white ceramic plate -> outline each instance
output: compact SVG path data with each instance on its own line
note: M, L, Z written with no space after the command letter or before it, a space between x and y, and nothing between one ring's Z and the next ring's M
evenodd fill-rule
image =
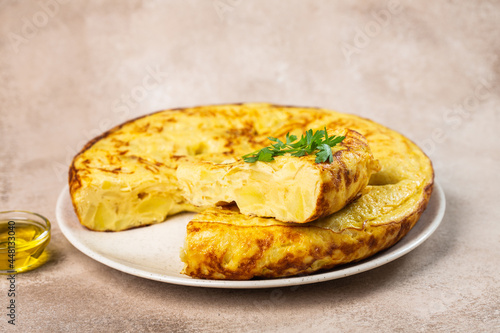
M439 184L435 183L434 190L427 208L414 228L400 241L396 245L369 258L354 264L345 265L329 271L306 276L263 280L235 281L194 279L179 273L184 265L178 257L186 235L186 226L193 214L187 213L170 217L167 222L145 227L115 233L105 232L94 232L87 229L80 224L74 212L67 185L58 198L56 210L56 215L61 231L69 241L79 250L95 260L120 271L144 278L180 285L217 288L263 288L280 287L307 284L336 279L352 275L378 267L394 260L408 253L424 242L437 228L441 222L445 212L445 199L443 191Z

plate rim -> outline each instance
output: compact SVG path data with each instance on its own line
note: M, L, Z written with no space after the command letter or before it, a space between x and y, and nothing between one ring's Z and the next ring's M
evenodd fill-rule
M371 257L357 263L347 264L348 266L337 270L309 275L262 280L220 280L196 279L188 276L182 277L155 273L125 265L96 252L81 242L74 234L63 217L65 195L69 195L69 185L65 186L59 195L56 206L56 219L62 233L69 242L78 250L96 261L119 271L139 277L166 283L185 286L231 289L253 289L287 287L315 283L343 278L367 271L384 265L405 255L419 246L435 232L443 219L446 206L446 201L443 189L438 182L434 180L434 188L429 203L434 199L436 206L436 213L433 219L420 233L417 237L401 248L395 250L391 247ZM403 241L405 237L394 245Z

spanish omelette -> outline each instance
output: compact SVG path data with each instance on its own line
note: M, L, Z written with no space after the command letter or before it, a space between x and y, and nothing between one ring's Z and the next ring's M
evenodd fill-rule
M180 161L188 157L192 161L219 163L232 159L236 160L242 155L264 146L267 136L284 137L287 132L298 135L309 129L333 128L346 128L359 132L367 139L374 157L380 162L381 170L372 175L361 197L334 214L305 224L296 225L272 219L245 215L232 208L210 208L200 213L188 224L186 242L181 257L185 264L183 273L198 278L233 279L268 278L310 273L367 257L394 244L410 230L424 210L431 195L434 175L431 162L415 144L400 134L374 122L355 116L322 109L280 106L267 104L237 104L166 110L133 120L114 128L88 143L74 159L69 172L70 191L74 208L81 223L92 230L121 230L163 221L169 215L184 211L200 211L201 209L185 200L179 188L175 173Z

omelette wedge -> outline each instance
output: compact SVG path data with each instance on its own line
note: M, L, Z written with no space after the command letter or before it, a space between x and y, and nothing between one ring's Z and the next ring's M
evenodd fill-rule
M285 222L305 223L332 214L360 196L362 191L367 185L371 175L379 170L379 163L374 160L366 139L359 133L349 129L328 130L328 136L343 136L344 140L339 144L331 148L333 156L333 162L316 163L314 155L296 157L288 155L276 157L274 161L266 162L247 163L241 160L230 163L192 162L179 163L176 175L184 197L190 204L203 208L219 205L226 205L235 202L242 214L264 217L272 217Z

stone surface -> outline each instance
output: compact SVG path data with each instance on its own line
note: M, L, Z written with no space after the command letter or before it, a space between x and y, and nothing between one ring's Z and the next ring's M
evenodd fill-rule
M17 326L7 324L8 284L3 276L0 285L0 331L28 332L193 332L204 331L305 332L309 331L500 332L500 210L497 204L500 182L494 172L500 166L500 96L499 85L500 63L500 3L490 0L472 2L298 1L105 1L72 2L59 0L25 1L0 1L0 210L21 209L39 212L55 222L46 265L17 277ZM184 287L151 281L121 273L88 258L73 247L61 233L55 219L55 203L65 183L68 162L87 140L124 120L164 108L244 101L266 101L275 103L324 107L367 117L402 132L424 148L434 162L437 180L443 186L447 199L447 211L442 225L424 244L402 258L374 270L339 280L293 288L254 290L221 290Z

